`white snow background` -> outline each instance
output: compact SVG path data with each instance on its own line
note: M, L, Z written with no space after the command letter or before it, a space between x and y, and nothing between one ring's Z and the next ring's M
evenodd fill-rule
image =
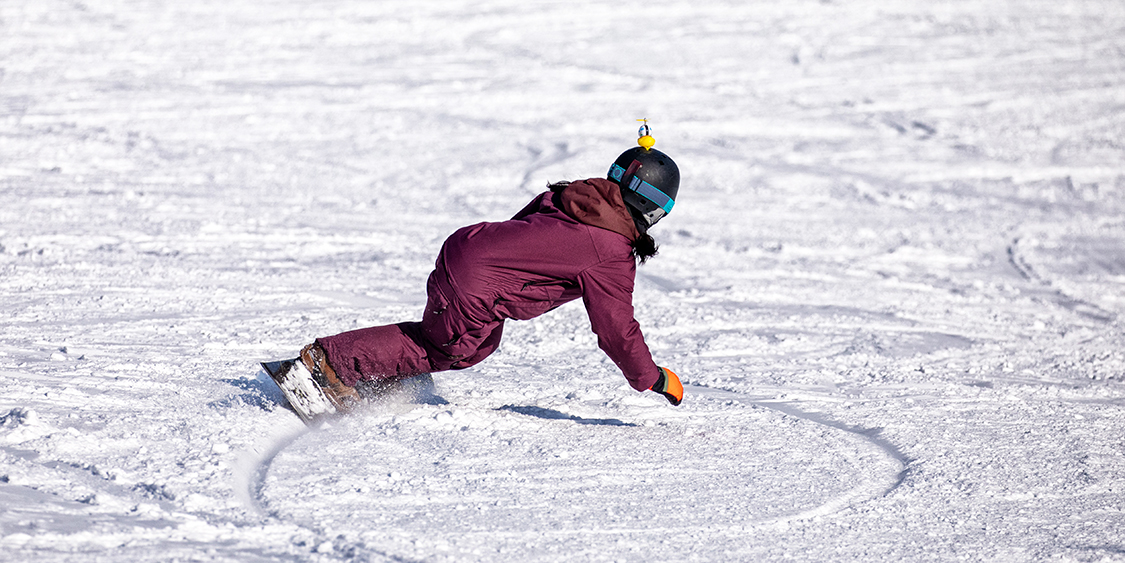
M275 0L4 0L0 5L0 561L1124 561L1125 544L1125 4L1117 0L812 0L612 2ZM635 145L637 118L649 118L658 146L676 159L684 176L676 209L654 229L661 254L639 269L634 304L656 361L682 374L688 398L676 409L654 393L636 394L597 346L579 302L532 321L509 323L501 350L477 368L435 375L436 391L420 400L381 404L310 432L291 411L256 362L290 357L317 336L420 317L426 276L443 239L461 225L509 218L550 181L602 176L617 153Z

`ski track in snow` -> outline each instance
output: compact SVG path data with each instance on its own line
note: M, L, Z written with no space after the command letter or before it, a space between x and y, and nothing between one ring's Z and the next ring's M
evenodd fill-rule
M853 504L884 495L900 484L905 460L890 447L859 432L785 406L770 406L785 415L749 412L733 407L744 395L696 388L697 401L724 405L696 408L692 415L669 418L659 408L635 421L577 415L549 408L506 405L488 410L441 405L386 415L384 406L360 421L348 421L293 439L287 438L264 459L258 473L265 477L257 487L258 501L280 520L309 528L354 529L356 524L394 523L389 529L410 530L420 519L435 530L424 539L381 531L330 543L334 551L352 552L378 547L416 558L432 557L430 550L456 544L458 557L479 557L498 551L511 558L592 559L639 534L660 533L669 536L706 536L709 542L736 544L754 530L786 528L794 522L827 516ZM795 496L789 484L775 490L762 482L762 476L798 462L815 486L818 497ZM674 473L660 469L668 459L660 444L682 434L707 445L690 448L690 459L676 460ZM327 479L317 469L325 443L339 443L363 455L342 455ZM764 440L736 447L744 424L771 425L783 430L768 443ZM587 455L590 450L609 450L618 461L608 467ZM685 501L661 500L664 486L680 492ZM609 511L613 518L591 528L592 516ZM782 467L759 461L784 451ZM727 455L742 460L734 469L722 462ZM659 557L676 557L675 549L656 550ZM803 448L783 446L798 435ZM654 527L662 514L676 517ZM314 491L302 485L314 480L320 484ZM559 407L574 409L573 401Z
M0 561L686 561L1124 561L1125 389L1125 4L1108 0L969 2L653 2L634 4L422 1L409 3L206 0L179 5L142 0L13 0L0 13ZM388 402L310 430L291 412L257 362L290 357L315 336L415 318L424 302L424 282L443 238L461 225L509 217L551 181L597 175L628 145L642 116L685 175L677 210L654 230L661 254L638 270L635 305L655 359L683 376L689 395L679 409L630 389L596 344L581 306L569 305L533 321L508 324L503 348L479 367L437 375L435 394Z
M538 471L561 474L562 478L536 489L565 497L585 473L608 478L595 468L600 460L587 460L591 429L603 428L613 435L624 427L641 428L640 432L652 433L654 428L674 426L674 433L705 435L715 431L713 419L696 429L653 419L651 415L632 423L615 418L590 418L541 407L521 407L508 405L482 412L447 408L448 402L422 398L431 408L419 407L414 397L393 397L369 408L361 432L352 421L335 420L310 431L303 427L277 430L253 449L242 453L234 471L236 494L260 514L293 525L318 537L317 550L337 553L371 552L389 558L382 532L357 539L332 538L329 529L352 529L358 519L369 525L371 520L390 513L407 522L397 528L410 529L412 497L408 483L421 483L428 497L415 510L424 510L427 520L441 520L444 505L454 505L454 517L465 510L492 511L507 501L515 515L490 519L486 528L479 530L458 529L455 519L437 526L424 548L450 543L470 544L459 555L476 557L495 549L498 540L507 546L506 557L536 559L550 553L551 558L590 558L610 549L594 538L610 538L614 543L635 533L706 534L710 541L736 541L757 529L784 529L794 522L824 517L856 503L886 495L902 482L908 461L894 446L876 438L870 430L851 428L788 405L751 401L743 394L689 386L694 399L729 406L739 403L762 407L785 415L779 419L760 415L748 419L758 424L792 427L806 421L851 435L859 440L838 437L818 443L815 438L807 443L823 446L823 452L804 452L803 470L811 474L828 469L827 477L839 478L850 469L841 487L822 486L820 492L828 497L793 502L780 491L773 498L757 489L752 495L729 487L742 479L727 479L721 486L723 495L743 504L748 496L758 508L774 502L783 509L756 515L754 510L741 506L741 517L715 521L713 499L705 507L707 526L693 526L685 523L693 512L689 505L676 510L677 521L657 529L643 524L645 517L633 514L631 526L590 529L588 514L556 516L555 521L540 524L536 534L520 530L520 522L532 516L518 510L523 483L491 492L482 484L496 478L487 460L506 457L503 447L487 453L474 452L474 459L450 461L462 448L443 445L439 448L442 463L461 464L460 470L441 475L442 485L452 481L476 482L465 496L434 499L434 481L423 471L418 474L386 473L386 467L416 471L418 460L388 460L392 456L373 456L379 463L357 455L362 470L347 467L343 477L338 463L328 484L316 468L326 441L359 442L351 446L368 454L378 451L379 444L350 436L391 436L394 447L409 450L433 449L431 444L422 449L402 437L403 422L437 426L416 439L422 442L441 441L453 430L471 433L475 426L488 429L494 437L498 429L516 430L499 440L508 447L513 441L527 441L527 433L543 433L542 424L571 428L569 433L576 443L539 445L540 453L549 450L548 461ZM652 505L652 499L634 490L618 492L617 504ZM335 508L329 512L347 514L344 523L317 521L327 497ZM702 458L695 450L696 462L705 467L714 464L722 471L720 457ZM384 504L372 503L368 494L373 489L383 492ZM529 535L543 535L546 530L547 544L529 541ZM394 552L409 553L416 545L395 546ZM321 485L310 491L300 485L317 480ZM730 417L730 408L708 414ZM308 449L312 452L293 455L288 449ZM547 440L559 440L558 432L548 433ZM785 464L801 456L791 451ZM757 479L743 477L747 485L756 485ZM779 437L792 439L794 432L783 432ZM641 444L633 449L653 448L655 444ZM656 481L647 477L642 482L651 486ZM425 549L412 557L426 558ZM584 489L581 496L598 496ZM577 460L576 467L568 467L569 460ZM828 468L814 468L808 461ZM746 461L757 456L738 456ZM747 419L735 411L734 418ZM804 508L798 506L803 502L812 504Z

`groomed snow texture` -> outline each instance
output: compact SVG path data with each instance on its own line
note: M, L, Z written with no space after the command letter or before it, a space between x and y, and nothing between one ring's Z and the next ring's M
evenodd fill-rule
M601 561L1125 561L1125 4L1118 0L742 0L614 2L275 0L5 0L0 3L0 561L426 561L596 562ZM394 397L316 429L302 425L257 362L289 358L319 335L420 318L426 279L443 238L462 225L506 219L552 181L603 175L618 153L634 145L638 118L648 118L659 148L676 158L684 178L675 210L653 230L662 251L638 272L634 304L656 361L682 374L688 397L675 409L654 393L636 393L599 349L579 302L535 320L509 323L501 350L477 368L435 375L432 390Z

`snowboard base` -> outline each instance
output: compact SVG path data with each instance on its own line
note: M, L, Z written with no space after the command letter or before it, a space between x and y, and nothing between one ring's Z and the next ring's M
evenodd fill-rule
M321 417L335 414L337 410L314 379L311 373L299 359L293 359L271 362L265 362L261 363L262 368L266 371L279 387L293 409L306 424L311 424Z
M311 425L322 419L339 412L324 393L304 364L298 359L269 362L261 362L261 366L277 384L292 408L305 423ZM424 373L417 376L399 380L361 381L356 385L356 390L365 403L372 404L394 405L399 403L430 404L440 405L448 403L437 395L432 374Z

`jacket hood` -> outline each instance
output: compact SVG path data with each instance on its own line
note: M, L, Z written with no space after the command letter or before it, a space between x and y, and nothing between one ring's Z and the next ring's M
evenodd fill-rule
M622 197L620 187L609 179L591 178L570 183L561 193L561 206L564 212L575 219L585 224L606 229L624 236L631 242L635 241L640 235L632 216Z

